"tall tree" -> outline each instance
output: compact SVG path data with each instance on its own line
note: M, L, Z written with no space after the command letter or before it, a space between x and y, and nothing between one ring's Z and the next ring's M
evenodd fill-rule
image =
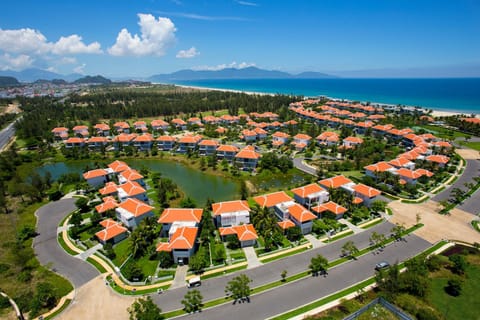
M181 302L184 306L184 311L188 313L193 313L199 311L201 311L201 307L203 306L202 299L203 301L203 297L200 292L200 291L195 289L187 292Z
M244 274L235 277L227 283L225 290L226 295L234 299L234 304L237 302L250 301L250 297L251 291L249 284L253 281L249 277Z
M140 298L135 301L127 310L130 316L129 319L132 320L162 320L166 318L161 314L162 310L155 304L150 296L145 297L147 298Z

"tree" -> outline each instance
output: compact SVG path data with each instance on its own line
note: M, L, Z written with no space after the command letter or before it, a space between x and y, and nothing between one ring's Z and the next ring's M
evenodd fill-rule
M130 315L129 320L162 320L166 318L161 314L162 310L153 302L151 297L147 296L146 298L139 298L127 309Z
M201 307L203 306L202 299L203 301L203 297L200 292L200 291L195 289L188 292L187 293L184 297L184 299L180 301L184 306L184 311L188 313L193 313L199 311L201 312Z
M378 248L385 240L385 236L374 231L371 235L370 237L370 241L373 245L374 248Z
M342 247L342 256L345 256L355 259L355 253L356 255L359 251L359 250L355 245L353 241L347 241Z
M234 301L234 305L237 301L241 302L245 301L250 302L251 289L249 285L252 281L249 277L244 274L235 277L227 283L225 290L227 297L232 297Z
M309 267L313 276L317 276L320 274L328 274L328 260L324 257L321 255L317 255L316 257L312 257L311 260Z
M167 268L171 267L174 263L172 256L170 252L162 251L158 253L159 262L159 266L162 268Z
M87 212L89 208L88 203L88 199L84 197L81 197L76 200L75 205L79 208L80 212Z
M129 263L127 263L127 265L122 268L122 272L125 277L126 278L131 281L141 281L144 277L143 271L142 270L137 263L133 262Z
M284 282L286 281L287 274L287 270L283 270L281 273L281 281Z
M81 213L79 211L75 211L71 216L71 217L69 222L75 226L73 227L80 227L81 224L83 220Z
M381 213L385 212L386 204L386 202L378 200L374 201L373 201L370 208L373 212L380 213Z
M196 208L197 206L194 200L189 197L188 197L184 199L180 202L180 207L183 208Z
M240 190L241 200L246 200L248 198L249 194L247 186L245 181L243 179L240 183Z
M394 238L398 241L403 239L403 234L405 233L406 229L403 225L400 225L398 224L392 228L391 231L393 235Z
M467 266L467 262L464 257L463 255L456 254L449 256L449 260L453 263L452 264L451 268L453 272L457 274L462 275L464 274Z

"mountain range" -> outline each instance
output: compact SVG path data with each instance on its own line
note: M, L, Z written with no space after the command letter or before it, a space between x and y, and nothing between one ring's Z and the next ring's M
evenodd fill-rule
M227 79L278 79L301 78L335 78L335 76L323 73L315 72L304 72L296 75L280 71L260 69L256 67L241 68L243 69L231 68L227 68L219 70L194 70L186 69L167 74L158 74L147 78L148 81L157 82L165 82L193 80Z
M153 75L147 78L134 78L138 80L156 82L170 82L188 80L231 79L272 79L295 78L335 78L335 76L323 73L315 72L304 72L296 75L285 72L272 70L266 70L255 67L250 67L241 69L231 68L227 68L219 70L193 70L187 69L165 74L159 74ZM10 70L0 71L0 76L13 77L22 82L31 83L40 80L45 80L49 81L56 80L64 80L68 82L73 82L86 76L76 73L65 75L41 69L31 68L20 71L12 71ZM88 83L95 79L88 79ZM109 83L102 80L101 83ZM121 80L132 79L130 78L125 78Z

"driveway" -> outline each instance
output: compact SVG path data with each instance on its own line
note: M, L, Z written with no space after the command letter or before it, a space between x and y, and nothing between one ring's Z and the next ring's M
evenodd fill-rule
M57 241L57 226L63 218L76 209L75 203L75 199L65 199L47 204L36 211L37 221L37 231L39 235L33 239L33 248L41 265L49 265L52 270L64 276L73 283L76 289L98 276L99 272L92 266L88 263L73 257L66 253L60 246Z
M403 261L430 247L429 243L414 235L406 236L407 242L397 242L385 248L383 253L377 254L370 253L366 255L330 270L328 277L309 277L251 297L251 302L233 305L228 303L218 307L202 311L201 313L180 317L186 319L230 320L257 319L266 319L322 298L366 279L374 275L374 265L380 261L386 260L392 264ZM205 296L204 290L208 289L201 286L200 291ZM256 286L258 282L254 281L252 285Z
M305 160L302 156L301 158L293 158L293 163L294 167L308 174L315 176L317 176L317 170L314 168L310 166L305 165L303 162Z
M369 239L373 231L389 236L391 230L394 225L388 222L384 222L363 232L334 242L328 245L299 254L275 261L243 272L254 281L251 285L254 287L280 280L282 271L286 270L288 275L296 274L307 270L311 259L319 253L331 261L339 258L343 244L348 241L352 240L359 249L367 248L370 244ZM180 302L188 290L187 288L178 288L180 289L169 290L161 295L153 295L152 297L164 312L173 310L183 308ZM205 280L201 287L204 301L206 301L225 296L224 289L226 285L236 274Z

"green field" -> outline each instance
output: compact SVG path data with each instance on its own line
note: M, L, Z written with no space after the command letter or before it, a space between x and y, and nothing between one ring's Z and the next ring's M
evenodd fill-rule
M460 142L461 145L475 150L480 151L480 142L463 141Z

